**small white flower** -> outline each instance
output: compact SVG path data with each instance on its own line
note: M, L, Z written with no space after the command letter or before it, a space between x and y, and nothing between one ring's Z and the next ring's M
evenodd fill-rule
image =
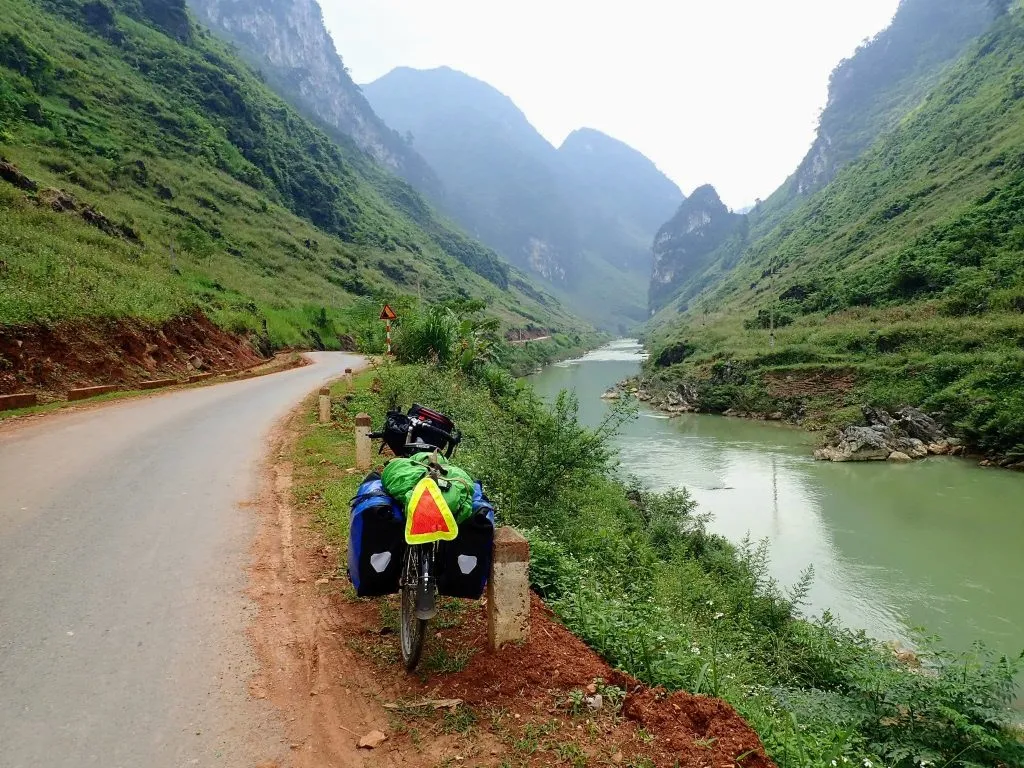
M709 607L714 605L714 602L711 600L707 601L707 603Z
M864 768L873 768L873 763L868 759L864 759L863 764Z
M725 614L721 612L719 612L715 614L713 618L716 620L720 620L720 619L724 618Z
M834 768L838 765L836 760L834 758L831 762L831 766Z
M696 655L700 655L701 651L699 647L695 644L691 646L691 652Z

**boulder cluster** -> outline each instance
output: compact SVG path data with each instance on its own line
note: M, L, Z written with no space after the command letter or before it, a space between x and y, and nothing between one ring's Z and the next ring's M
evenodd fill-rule
M867 426L850 426L841 431L833 443L815 452L815 458L824 461L842 462L861 461L880 461L907 462L933 455L960 455L965 450L958 439L950 437L938 421L916 408L905 407L893 413L877 408L866 406L862 409Z
M628 380L608 390L602 395L602 399L609 400L617 400L621 398L631 396L657 410L676 416L686 413L693 413L699 410L695 404L698 399L696 391L688 385L680 385L679 389L673 389L665 391L651 392L635 380Z

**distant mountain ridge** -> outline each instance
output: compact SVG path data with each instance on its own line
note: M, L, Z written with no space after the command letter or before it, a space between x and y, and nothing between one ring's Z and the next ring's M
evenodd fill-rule
M513 263L528 269L554 284L563 285L577 277L580 264L573 213L559 187L556 150L534 130L523 113L510 99L481 81L444 66L427 72L401 67L362 88L374 109L387 123L412 136L414 146L436 170L449 194L447 210L472 234L498 250Z
M576 208L584 247L608 260L612 264L622 269L647 274L650 268L650 239L665 219L666 213L675 209L684 199L679 187L662 173L650 159L632 147L595 129L582 128L574 131L563 141L558 151L572 199L577 202Z
M646 319L646 290L650 261L649 244L659 225L683 200L682 192L643 155L619 141L589 128L572 133L558 150L535 129L513 101L488 84L448 67L424 71L401 67L362 88L373 107L388 124L412 136L412 145L437 172L446 191L445 207L458 222L513 263L546 279L576 310L607 329L627 328Z

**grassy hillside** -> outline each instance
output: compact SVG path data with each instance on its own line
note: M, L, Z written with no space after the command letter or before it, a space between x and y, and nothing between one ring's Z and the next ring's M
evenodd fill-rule
M901 0L891 24L837 66L830 76L828 101L821 115L816 138L805 159L781 187L749 213L747 225L741 235L718 242L699 269L683 272L662 290L670 304L666 310L663 301L652 301L652 309L661 310L658 322L672 318L702 292L720 282L738 262L746 248L774 230L790 214L835 178L841 169L858 158L888 132L897 127L941 81L948 69L993 22L995 4L989 0Z
M273 344L336 345L338 335L375 321L374 308L384 298L415 294L431 300L479 297L509 325L573 326L573 319L491 252L439 218L410 186L380 170L353 146L335 144L272 93L229 49L191 22L182 2L0 0L0 153L8 162L0 183L0 327L99 317L135 317L161 321L198 306L227 329L267 334Z
M747 249L723 282L694 303L679 321L654 332L664 378L703 381L716 405L762 411L785 406L795 413L809 404L770 382L798 378L852 382L852 386L821 387L819 406L838 420L852 415L838 409L868 400L881 405L918 404L941 413L976 446L993 453L1024 459L1024 246L1024 15L1018 10L1004 17L960 60L922 106L821 192ZM773 348L770 327L778 327Z

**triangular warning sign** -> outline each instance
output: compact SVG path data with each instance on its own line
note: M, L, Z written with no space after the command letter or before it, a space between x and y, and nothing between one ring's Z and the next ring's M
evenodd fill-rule
M385 305L380 315L380 320L384 320L393 321L397 319L397 315L394 311L389 305Z
M410 498L406 511L405 539L407 543L412 545L454 540L458 535L458 527L453 515L436 483L431 478L424 478L416 486Z

